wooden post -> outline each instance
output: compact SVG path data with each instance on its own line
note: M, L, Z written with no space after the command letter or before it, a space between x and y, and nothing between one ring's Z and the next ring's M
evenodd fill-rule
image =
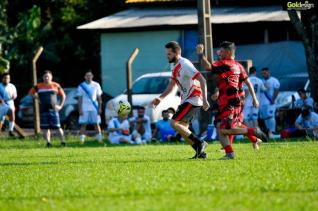
M210 62L213 62L213 47L212 36L211 15L211 11L210 0L197 0L198 23L198 31L199 33L198 42L203 44L204 46L204 54ZM201 62L199 58L199 68L200 72L206 72L203 74L207 80L207 84L208 98L209 100L213 87L215 86L214 81L210 74L208 74L205 70L203 66L202 61ZM207 112L209 113L203 111L200 118L201 120L200 129L201 127L201 132L205 130L210 122L211 122L211 112Z
M39 104L38 97L36 94L35 97L33 99L34 117L34 132L36 136L40 134L40 119ZM43 47L39 47L36 52L33 58L32 62L32 66L33 72L32 71L33 79L33 85L36 86L37 84L37 76L36 63L38 59L43 51Z
M133 52L129 58L127 62L126 74L127 84L127 99L131 106L133 106L132 97L132 64L139 52L139 49L137 48L135 48Z

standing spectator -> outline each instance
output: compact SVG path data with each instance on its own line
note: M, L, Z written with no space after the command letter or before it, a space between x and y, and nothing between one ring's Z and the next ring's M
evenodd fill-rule
M86 125L90 124L94 125L97 135L96 137L99 143L103 143L103 138L100 127L101 119L100 115L102 112L102 97L101 99L102 91L99 83L93 81L93 74L91 71L87 71L84 77L85 81L80 84L78 88L78 92L79 100L78 98L79 112L79 124L81 125L80 136L80 144L84 144L85 140L85 135Z
M171 121L169 115L169 111L167 110L163 110L162 113L162 120L160 120L156 123L156 127L153 132L153 138L155 139L159 136L160 141L163 142L172 141L176 141L176 131L171 127L170 123Z
M269 68L266 67L262 69L262 75L264 79L263 82L265 86L266 90L260 100L261 100L260 107L260 118L264 120L266 128L267 128L268 132L268 136L273 139L273 133L275 132L276 128L276 124L275 115L276 107L275 102L277 97L279 93L280 84L278 80L275 78L270 76L270 73Z
M65 95L64 91L58 83L52 81L53 77L52 72L46 69L43 76L43 82L39 83L30 90L30 95L34 97L37 94L39 98L40 110L40 125L43 130L44 137L47 142L47 146L48 148L52 147L51 140L51 129L58 129L59 135L61 142L61 146L65 147L65 142L64 133L61 127L60 120L58 112L62 109L65 101ZM60 104L57 103L57 96L58 94L61 98Z
M297 91L299 96L300 96L300 99L296 100L295 105L296 108L300 108L302 109L306 106L308 108L313 109L314 105L314 101L311 97L307 97L306 92L304 88L302 88Z
M251 95L246 85L245 94L245 104L243 112L244 114L244 122L246 122L249 127L257 128L258 126L258 122L259 108L254 107L253 104L253 100ZM266 89L262 80L256 76L256 68L252 66L249 70L249 78L252 85L257 98L259 101L261 98L261 93L265 91L266 91Z
M15 86L11 83L10 82L10 74L8 73L4 73L2 76L2 83L0 83L0 96L3 100L3 103L7 105L11 110L9 117L10 121L9 122L9 136L15 137L14 136L16 135L13 134L15 118L15 108L14 101L17 97L17 91ZM0 119L1 123L0 124L0 130L2 127L3 123L5 119L5 115L4 117Z
M145 108L143 107L139 107L137 112L137 116L130 118L130 123L133 129L132 135L135 136L140 136L142 140L144 143L152 141L151 140L152 135L151 132L151 125L150 118L146 115L145 114Z

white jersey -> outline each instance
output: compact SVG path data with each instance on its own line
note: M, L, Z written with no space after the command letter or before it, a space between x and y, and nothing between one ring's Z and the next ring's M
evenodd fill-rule
M263 81L264 85L266 89L266 90L263 94L261 98L261 105L270 105L270 101L273 97L275 90L278 90L280 88L280 84L278 80L276 78L272 77L268 78L270 79L264 80Z
M91 111L96 110L95 105L94 107L93 102L97 105L98 105L97 98L102 95L102 91L100 86L98 82L93 81L89 84L85 82L82 83L87 89L89 93L86 92L81 86L81 84L78 88L78 96L82 97L82 106L83 112L87 111Z
M128 131L126 132L128 133L130 126L129 121L126 119L121 122L119 120L117 117L115 117L111 119L108 124L108 129L115 129L113 128L120 129ZM122 131L114 131L109 133L109 137L110 139L114 138L118 136L124 135L128 135L130 134L123 134Z
M200 73L188 59L181 57L180 58L177 64L173 67L172 74L172 79L175 80L181 93L181 103L189 102L190 103L195 106L201 106L203 105L202 96L202 92L199 81L196 78L201 75L200 74Z
M10 108L13 110L15 109L14 102L14 100L17 96L17 92L16 87L12 84L10 83L5 86L4 85L3 83L0 83L1 89L5 90L6 94L6 95L8 99L4 99Z
M257 99L260 100L262 96L262 93L267 90L266 89L262 80L254 75L250 75L249 79L254 89L255 94ZM248 106L253 106L253 100L252 96L249 92L248 87L245 85L244 84L247 96L245 100L245 105Z

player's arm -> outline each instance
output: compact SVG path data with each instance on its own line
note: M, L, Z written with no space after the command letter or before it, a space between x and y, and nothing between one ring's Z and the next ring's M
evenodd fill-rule
M156 106L168 95L170 94L176 85L176 81L173 79L171 79L169 83L167 88L166 89L159 97L154 99L152 102L153 105Z
M17 97L17 90L15 86L13 84L14 90L13 88L14 92L13 90L12 100L15 100Z
M102 112L102 97L100 94L97 98L99 111L98 111L100 115Z
M246 77L245 81L244 81L248 88L249 92L251 95L253 99L253 103L254 107L258 108L259 107L259 103L257 98L256 97L253 86L248 77L247 79Z
M62 109L64 105L66 97L65 94L64 90L59 86L58 89L58 94L61 98L60 105L56 106L56 108L58 111Z
M274 93L273 96L271 100L271 104L274 104L279 93L279 89L274 89Z
M208 102L207 95L207 90L206 79L201 75L203 74L199 74L197 78L195 78L199 81L202 92L203 100L203 108L206 112L208 110L210 106Z
M200 60L202 61L203 65L206 70L212 70L212 66L211 64L205 56L204 53L204 45L202 44L198 44L196 48L197 52L198 55Z
M82 105L83 99L83 98L80 94L78 97L78 107L79 115L82 115L83 113Z

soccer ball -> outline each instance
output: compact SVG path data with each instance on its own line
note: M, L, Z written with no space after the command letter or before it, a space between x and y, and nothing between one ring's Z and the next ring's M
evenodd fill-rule
M129 102L123 101L119 101L117 112L119 116L125 116L130 114L131 110L131 104L130 106Z

